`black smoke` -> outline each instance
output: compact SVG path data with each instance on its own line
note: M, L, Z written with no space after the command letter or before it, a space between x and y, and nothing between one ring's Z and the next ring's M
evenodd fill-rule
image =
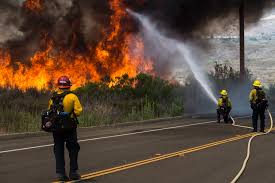
M238 16L239 8L242 2L242 0L170 0L172 1L164 0L125 0L125 2L129 7L135 11L148 15L156 21L158 21L163 24L167 27L182 34L182 35L191 36L198 32L204 33L209 25L213 20L219 20L221 24L229 25L233 22L225 22L231 19L237 20ZM243 0L243 1L245 5L245 19L247 25L255 23L261 18L264 12L274 7L274 0Z
M78 52L85 52L88 45L96 45L102 38L104 28L108 27L110 18L112 14L108 0L41 0L43 8L41 12L34 12L28 9L24 8L25 0L0 0L0 43L3 47L12 48L13 55L20 55L26 57L33 54L39 48L43 49L44 45L42 40L47 37L54 41L54 45L59 49L71 49ZM229 17L238 18L238 9L242 0L174 0L170 1L166 0L121 0L120 2L132 9L150 16L159 23L164 25L183 36L187 37L191 37L198 33L204 34L212 20L220 19L221 24L229 25L232 23L224 21ZM247 24L256 23L261 17L265 11L274 7L274 0L244 0L245 4L245 12ZM136 26L132 25L132 29L129 29L129 22L125 21L127 31L138 31ZM19 57L14 59L21 60Z
M97 1L95 0L90 1L82 0L40 0L42 9L36 11L26 8L26 0L0 0L0 44L2 49L8 49L11 54L13 60L18 60L22 61L26 60L39 50L45 50L50 40L51 40L57 52L64 50L68 50L79 53L88 53L88 47L94 46L101 40L104 28L109 26L108 22L112 12L109 7L108 0Z

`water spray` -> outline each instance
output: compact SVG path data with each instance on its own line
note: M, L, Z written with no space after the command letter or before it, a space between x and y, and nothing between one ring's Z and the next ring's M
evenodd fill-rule
M197 66L195 61L192 56L190 50L187 45L181 43L177 45L178 49L182 52L185 59L187 63L191 69L193 73L195 78L200 84L205 91L209 98L216 104L217 104L217 102L216 98L213 93L213 92L209 86L209 82L210 83L204 73L201 68Z
M198 65L197 63L192 56L191 51L191 47L185 43L181 42L177 40L165 37L157 28L148 18L144 16L134 12L128 9L127 12L137 19L138 19L142 26L144 34L147 38L158 40L158 47L162 49L164 51L166 51L171 54L175 55L174 59L179 61L184 60L185 60L190 69L194 76L210 99L216 104L217 104L217 102L216 98L211 89L209 85L210 82L205 73Z

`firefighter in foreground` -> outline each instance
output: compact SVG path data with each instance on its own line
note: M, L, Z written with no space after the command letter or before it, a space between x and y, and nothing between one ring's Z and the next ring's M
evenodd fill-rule
M222 114L225 123L228 123L229 121L229 115L232 108L232 104L231 101L228 96L228 92L225 90L223 90L220 92L221 96L218 100L217 118L217 122L220 123L221 117Z
M82 111L82 107L78 98L75 94L70 91L72 85L70 80L67 76L63 76L58 79L58 89L52 96L49 102L49 111L55 111L51 113L56 113L55 121L51 123L55 123L52 128L54 143L54 151L56 162L56 169L57 179L60 181L66 181L70 179L75 180L80 179L80 176L78 172L78 155L80 147L77 141L77 132L76 128L78 123L77 118ZM64 147L65 142L69 153L70 163L70 169L69 178L68 178L65 170Z
M251 92L250 93L249 98L252 110L253 110L252 119L253 128L253 132L257 132L258 128L258 117L260 117L260 122L261 120L260 127L260 132L263 132L264 134L265 124L265 112L268 106L268 102L266 98L266 95L262 88L262 84L259 80L255 80L253 84L253 88Z

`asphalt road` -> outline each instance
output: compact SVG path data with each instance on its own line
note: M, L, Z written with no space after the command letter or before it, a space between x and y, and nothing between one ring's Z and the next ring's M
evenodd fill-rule
M213 122L213 118L206 118L204 119L184 119L118 127L83 129L79 129L79 137L81 148L79 159L80 172L87 180L82 182L115 183L150 183L154 182L161 183L181 183L185 182L192 183L217 183L230 182L234 177L240 168L245 157L248 138L251 130ZM4 138L0 138L0 181L7 183L11 182L44 183L54 181L55 174L52 141L51 136L36 136L37 137ZM259 137L252 143L252 152L248 167L239 182L244 183L256 183L260 182L269 183L275 183L275 137L273 133L267 136ZM240 124L250 126L250 118L235 120Z

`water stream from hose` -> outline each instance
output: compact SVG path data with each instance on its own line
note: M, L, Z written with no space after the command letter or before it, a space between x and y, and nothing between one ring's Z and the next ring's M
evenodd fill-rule
M177 60L179 62L185 61L191 70L195 78L203 89L209 98L216 104L217 100L210 86L210 82L205 71L200 67L195 59L192 55L192 50L191 46L187 44L171 38L169 38L162 34L154 24L145 16L134 12L130 10L127 10L131 15L137 19L138 19L142 26L142 31L145 37L146 37L154 42L157 49L160 49L159 53L167 52L167 54L169 54L173 55L173 59Z

